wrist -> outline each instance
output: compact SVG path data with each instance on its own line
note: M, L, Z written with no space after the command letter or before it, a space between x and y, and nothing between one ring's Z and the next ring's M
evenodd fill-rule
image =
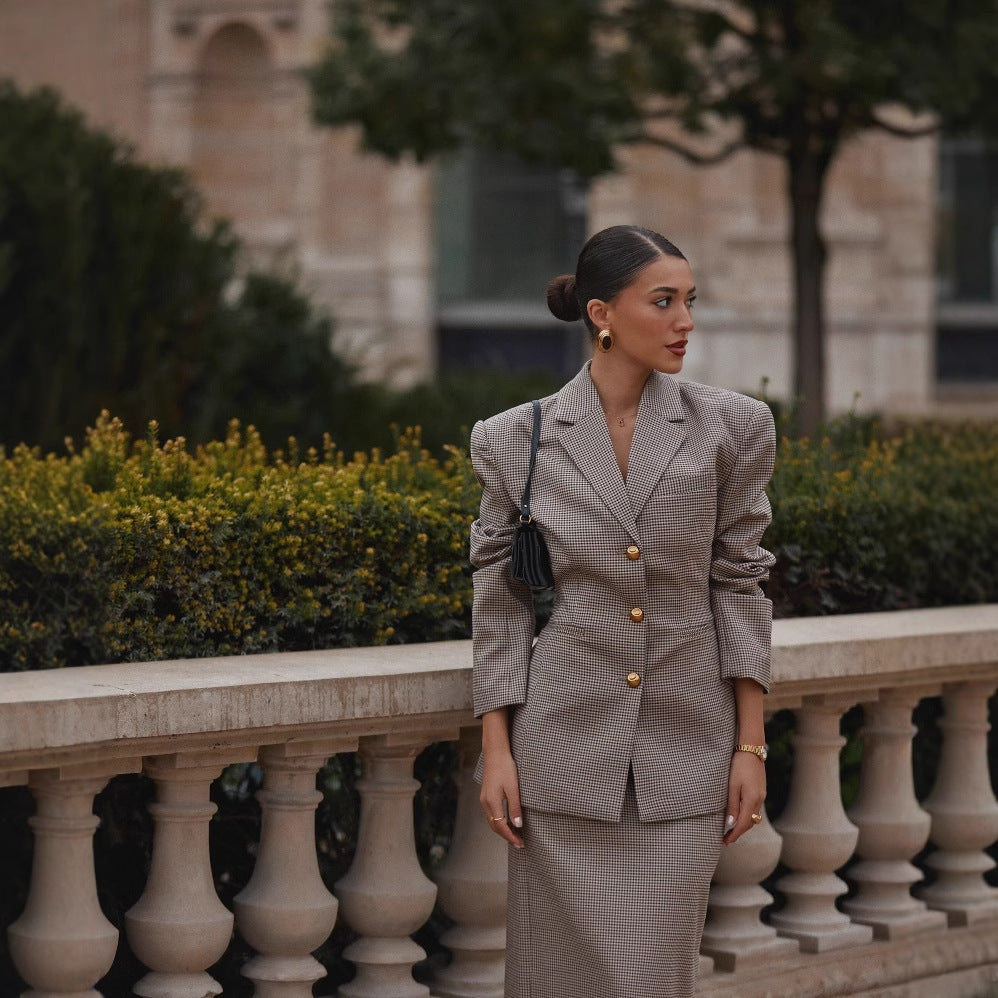
M763 741L754 743L746 742L740 742L735 745L735 754L749 754L755 756L765 763L768 757L768 746Z

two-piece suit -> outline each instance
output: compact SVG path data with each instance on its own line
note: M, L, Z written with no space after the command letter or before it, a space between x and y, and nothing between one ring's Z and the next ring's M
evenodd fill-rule
M482 510L472 529L471 560L474 565L474 694L476 714L504 706L513 706L511 738L524 806L548 812L613 821L620 818L630 769L642 822L719 812L725 805L735 722L731 677L747 676L768 687L771 607L760 588L773 559L759 544L771 516L765 488L772 472L775 438L769 407L746 396L651 373L639 404L625 484L615 460L602 408L587 366L558 393L543 400L541 430L530 508L548 546L557 585L554 613L533 647L534 619L529 588L509 579L509 549L529 460L532 412L528 403L475 425L471 439L472 458L483 487Z

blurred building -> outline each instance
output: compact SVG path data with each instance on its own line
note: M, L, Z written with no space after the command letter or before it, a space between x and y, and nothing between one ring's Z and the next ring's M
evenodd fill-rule
M255 262L292 269L311 293L331 308L343 337L371 375L407 383L442 367L496 364L574 371L586 354L583 334L551 319L543 303L547 278L570 269L586 233L612 223L635 222L661 230L683 248L694 266L698 282L697 341L686 361L689 378L752 392L766 379L770 395L789 397L791 286L782 162L745 152L714 168L697 168L651 148L625 151L623 172L584 188L566 171L526 168L510 158L471 152L432 167L395 166L359 151L355 129L315 129L301 72L321 51L327 28L327 0L4 0L0 5L0 72L24 87L51 84L98 125L131 142L148 162L179 164L190 169L212 212L232 217ZM823 219L831 250L827 281L829 401L836 408L916 413L947 411L998 412L998 160L980 145L900 140L877 134L856 141L834 166Z

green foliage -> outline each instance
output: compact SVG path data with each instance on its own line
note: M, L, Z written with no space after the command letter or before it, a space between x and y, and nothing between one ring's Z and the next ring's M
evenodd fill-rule
M870 439L870 425L849 416L833 425L831 435L820 440L782 438L770 489L775 518L765 541L779 559L769 588L778 613L784 616L835 613L998 600L998 496L995 473L998 462L998 424L911 425L890 439Z
M407 151L422 159L466 142L572 168L590 176L613 168L615 147L637 141L682 149L693 159L704 152L674 133L667 139L659 125L675 120L689 136L707 132L710 121L732 121L738 133L734 143L794 158L809 149L829 156L856 131L885 124L880 115L887 102L934 113L949 127L998 126L992 96L998 77L998 4L993 0L913 0L903 5L870 4L864 0L739 0L721 5L649 0L627 0L609 5L592 0L545 0L527 5L511 0L349 0L333 8L331 45L311 75L316 118L325 123L359 122L368 148L396 158Z
M84 664L428 640L467 635L470 588L466 557L468 532L477 487L469 463L454 450L444 463L420 450L415 436L403 435L396 453L386 459L376 452L347 463L335 451L297 453L293 440L286 453L267 454L257 434L233 426L227 438L189 452L184 441L130 441L119 421L103 415L79 452L60 459L19 446L0 466L0 670L31 669Z
M316 443L342 410L351 408L350 371L331 351L332 327L287 280L255 273L238 280L239 243L224 223L203 221L201 201L183 172L142 166L128 147L87 126L81 115L62 106L53 91L20 94L12 85L0 83L0 440L10 446L22 442L55 448L67 433L77 437L101 408L112 409L134 426L156 418L166 433L205 441L224 434L228 419L235 415L254 423L266 441L277 442L294 433Z
M466 455L452 447L434 458L411 429L400 435L391 457L376 450L346 461L327 439L325 452L300 451L292 439L285 451L268 452L255 432L232 425L227 438L190 450L182 438L159 443L155 424L145 440L132 441L119 421L104 414L78 450L60 458L21 446L0 461L0 670L444 639L467 635L471 590L467 551L468 528L477 508L478 487ZM870 439L870 425L843 419L820 441L782 439L771 490L775 518L765 541L779 558L769 588L780 615L816 614L998 600L998 502L994 487L998 434L996 425L912 426L890 440ZM473 385L460 403L475 407Z

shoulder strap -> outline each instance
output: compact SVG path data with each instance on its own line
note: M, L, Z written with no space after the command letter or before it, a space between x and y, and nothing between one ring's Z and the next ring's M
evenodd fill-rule
M539 400L532 400L533 412L533 426L530 459L528 473L521 500L521 522L531 522L531 517L529 508L531 485L539 439L541 415L541 409Z

